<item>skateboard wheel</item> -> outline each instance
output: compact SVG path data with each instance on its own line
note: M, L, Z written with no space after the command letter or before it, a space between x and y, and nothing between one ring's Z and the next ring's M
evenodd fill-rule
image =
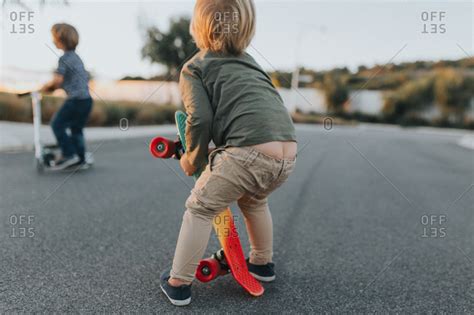
M162 137L154 137L150 143L150 144L149 148L152 155L157 158L171 158L175 152L175 144L174 142Z
M204 282L208 282L216 278L219 274L221 270L219 262L215 259L213 258L209 258L207 259L201 260L198 266L196 273L196 277L199 281Z

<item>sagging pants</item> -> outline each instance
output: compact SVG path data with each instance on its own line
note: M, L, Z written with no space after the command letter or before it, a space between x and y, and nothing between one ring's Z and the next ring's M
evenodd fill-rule
M85 146L83 134L83 129L87 121L92 108L92 101L91 97L86 99L67 99L63 105L54 116L51 123L52 128L58 144L61 149L63 157L67 158L77 154L82 161L85 157ZM69 127L70 131L70 135L68 135L66 131Z
M286 180L295 167L295 160L277 159L268 156L250 147L232 147L213 151L209 157L209 163L195 184L187 201L172 267L171 276L186 281L192 281L198 264L203 255L208 243L212 227L213 218L219 213L227 208L232 202L236 201L243 214L250 242L250 261L255 264L265 264L272 261L273 247L273 224L266 197Z

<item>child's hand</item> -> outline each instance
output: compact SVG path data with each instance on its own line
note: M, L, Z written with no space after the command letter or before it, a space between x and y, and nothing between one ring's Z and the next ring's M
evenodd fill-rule
M45 86L42 86L40 90L38 91L43 94L46 93L50 92L52 91L51 87L47 84L43 85Z
M180 159L180 165L184 172L187 176L191 176L196 172L196 168L192 165L189 162L185 153Z
M39 92L43 93L52 92L57 89L60 88L64 80L64 78L62 75L55 73L52 80L43 85Z

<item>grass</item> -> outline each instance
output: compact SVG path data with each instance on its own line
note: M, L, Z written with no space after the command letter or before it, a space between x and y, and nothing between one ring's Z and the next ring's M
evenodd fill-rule
M92 112L89 118L88 126L119 126L121 119L126 118L129 125L146 125L174 123L174 113L179 107L172 105L158 105L150 103L143 103L124 101L105 101L95 100ZM413 115L408 115L402 118L394 120L387 119L382 116L376 116L359 113L342 113L338 115L311 113L304 113L297 111L292 114L293 121L297 123L343 125L353 125L360 122L398 124L404 126L415 126L419 125L439 127L474 129L474 120L467 119L463 122L455 123L449 122L445 120L427 121ZM19 122L32 122L32 114L31 97L20 98L15 94L0 92L0 120ZM42 102L42 119L43 123L49 123L54 114L64 102L64 98L52 96L44 96Z
M130 125L144 125L157 124L174 123L174 113L179 107L172 105L159 105L148 103L142 103L126 101L108 101L94 100L94 105L87 126L118 126L121 119L126 118ZM0 120L19 122L32 122L32 109L30 97L19 98L16 94L0 92ZM64 98L52 96L43 96L42 103L42 119L43 123L49 123L55 113L61 106L64 102Z

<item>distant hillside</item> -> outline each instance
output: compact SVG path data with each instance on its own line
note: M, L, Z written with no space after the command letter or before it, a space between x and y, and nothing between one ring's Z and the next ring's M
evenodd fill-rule
M398 64L392 63L385 65L376 65L372 67L359 66L357 72L352 72L347 68L336 68L326 71L316 71L309 69L301 68L300 75L305 77L305 81L299 83L299 87L309 87L322 88L325 76L338 76L342 78L344 84L350 89L387 90L396 89L411 80L425 76L436 71L451 68L462 72L466 76L474 76L474 57L455 60L425 61L405 62ZM274 83L278 86L283 87L290 88L292 72L285 72L275 71L270 73Z

